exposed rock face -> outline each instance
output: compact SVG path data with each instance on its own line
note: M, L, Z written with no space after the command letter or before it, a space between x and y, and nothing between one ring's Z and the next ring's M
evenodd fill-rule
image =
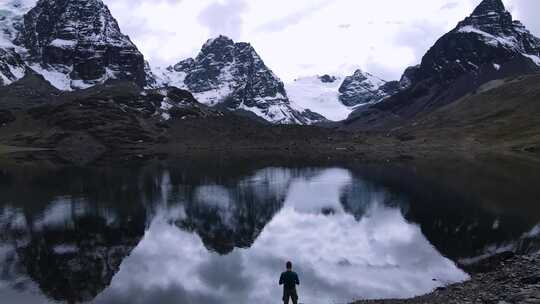
M432 111L456 100L465 95L474 91L487 82L512 76L540 72L540 39L534 36L518 21L513 21L511 15L500 0L484 0L471 15L459 23L453 30L441 37L425 55L420 65L406 69L399 85L402 90L390 98L370 107L361 109L351 114L347 122L348 128L390 128L402 125L415 117Z
M26 66L19 54L15 52L11 49L0 49L0 86L9 84L21 78L25 75L26 71Z
M369 73L366 73L360 70L356 70L354 74L345 78L339 90L340 96L339 98L342 103L347 106L355 106L376 103L397 92L398 88L396 82L387 82Z
M407 68L404 72L399 82L399 85L400 89L406 89L410 87L413 83L416 83L417 79L417 73L419 69L419 65L415 66L412 66Z
M142 55L128 37L121 32L118 25L105 4L100 0L41 0L37 1L11 0L0 9L0 85L7 85L24 77L27 72L34 72L40 74L55 87L62 90L83 89L113 79L132 81L141 87L155 85L155 79Z
M106 6L101 0L40 0L24 17L24 23L21 33L15 42L29 50L26 59L31 67L42 74L57 87L64 89L73 89L84 88L101 83L108 79L130 80L141 86L146 85L145 64L143 56L126 35L122 34L117 23Z
M238 43L224 36L220 36L205 43L197 57L186 59L167 69L162 76L164 83L191 91L200 102L212 106L220 105L232 110L244 110L252 112L270 122L284 124L296 123L305 124L311 123L314 115L302 113L302 109L294 109L289 101L282 82L266 65L250 44L242 42ZM316 119L323 120L320 114Z

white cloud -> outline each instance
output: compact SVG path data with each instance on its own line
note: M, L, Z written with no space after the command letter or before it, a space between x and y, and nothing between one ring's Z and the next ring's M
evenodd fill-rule
M287 188L279 181L275 193L286 193L284 205L265 226L249 248L236 248L227 255L219 255L209 250L198 235L178 228L170 223L182 221L169 216L175 214L162 205L140 243L122 263L110 286L95 299L94 303L145 303L149 302L170 303L253 303L268 304L281 297L277 279L285 261L293 259L294 268L299 274L301 283L300 296L305 303L345 303L357 298L390 298L414 296L432 290L440 284L466 280L468 276L450 260L442 256L422 233L420 226L408 222L398 207L388 207L384 203L390 195L384 189L375 190L362 180L354 178L349 171L337 168L317 170L295 177L291 170L274 168L258 171L250 178L239 184L257 189L257 185L275 187L276 176L292 181ZM365 207L366 215L358 219L344 210L340 200L348 184L359 188L362 200L355 196L351 197L352 201ZM321 208L331 208L335 212L328 216L321 214ZM204 186L204 192L220 192L227 189L218 190ZM242 225L232 233L240 233L246 227ZM225 210L221 209L217 213L222 219ZM177 198L180 203L188 198ZM198 221L197 215L189 220ZM258 203L265 204L263 198Z
M216 1L208 6L199 14L198 19L201 24L209 29L212 36L217 36L221 34L226 35L233 39L238 39L242 31L242 15L246 8L246 3L242 0L238 0L234 1Z

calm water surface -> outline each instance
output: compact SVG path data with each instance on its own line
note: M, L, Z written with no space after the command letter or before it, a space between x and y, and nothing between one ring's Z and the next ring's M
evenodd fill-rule
M292 260L301 280L299 292L302 303L345 303L362 298L402 298L428 292L441 285L465 280L469 277L459 266L504 250L528 252L539 250L540 221L537 170L526 165L520 166L453 164L444 166L301 167L226 165L222 166L177 164L133 169L66 169L53 171L24 169L0 170L0 297L2 303L90 302L95 303L279 303L281 291L276 282L287 260Z

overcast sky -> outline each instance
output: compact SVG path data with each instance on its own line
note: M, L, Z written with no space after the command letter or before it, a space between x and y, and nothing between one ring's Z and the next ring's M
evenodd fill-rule
M188 57L194 57L208 38L223 34L237 41L250 42L270 68L286 82L298 77L328 73L348 74L358 67L388 80L398 79L405 68L418 63L425 52L441 35L454 27L456 23L471 13L480 0L278 0L104 0L118 20L123 31L130 36L154 66L166 66ZM508 9L535 34L540 36L540 19L537 14L540 10L540 0L505 0Z

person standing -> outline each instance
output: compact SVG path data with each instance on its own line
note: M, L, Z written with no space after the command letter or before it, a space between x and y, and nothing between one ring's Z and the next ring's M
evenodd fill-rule
M292 264L289 260L286 264L286 271L281 274L279 281L279 285L283 285L283 300L284 304L288 304L290 299L292 299L293 304L298 304L298 295L296 290L296 286L300 284L298 276L296 272L292 271Z

